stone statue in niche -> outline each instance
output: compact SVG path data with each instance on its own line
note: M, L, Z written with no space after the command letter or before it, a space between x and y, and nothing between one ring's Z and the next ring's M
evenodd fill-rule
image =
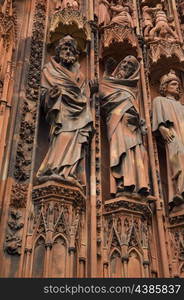
M50 135L50 146L48 152L37 173L37 177L40 183L50 180L59 180L68 182L80 187L86 185L85 162L86 147L90 134L92 131L92 118L88 99L86 95L87 86L85 82L84 77L80 70L80 65L78 61L78 57L79 53L77 49L77 42L70 36L66 36L59 41L59 45L55 49L56 55L49 60L51 61L44 66L42 76L42 86L44 91L42 99L47 121L51 124ZM92 92L93 85L90 86Z
M106 70L100 85L100 92L101 106L106 115L107 131L110 149L110 191L112 195L118 196L125 192L134 192L139 193L145 196L149 194L148 176L147 167L147 153L143 145L142 134L146 134L146 129L145 122L140 116L137 100L138 89L137 87L139 79L140 65L137 59L133 56L128 56L122 60L111 74Z
M161 40L174 41L178 41L178 36L174 30L172 24L169 24L169 21L163 7L162 3L155 5L157 6L153 8L147 6L143 7L143 18L144 34L145 38L146 38L151 41Z
M184 138L184 106L179 102L181 85L179 78L176 76L175 72L171 70L169 73L161 77L160 82L160 96L156 97L153 102L153 132L159 131L161 135L165 141L165 145L167 161L167 165L168 181L169 203L170 209L183 203L184 203Z
M79 1L77 0L55 0L56 5L55 8L57 10L63 10L65 8L76 10L79 10L80 6Z
M127 3L126 5L124 0L112 0L114 1L106 0L101 0L99 7L99 25L104 26L114 24L126 26L133 28L134 26L134 24L131 15L132 11L130 6Z

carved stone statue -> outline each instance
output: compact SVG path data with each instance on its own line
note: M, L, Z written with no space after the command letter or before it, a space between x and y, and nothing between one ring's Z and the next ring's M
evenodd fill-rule
M99 8L98 19L99 26L105 26L109 24L110 22L110 4L108 0L100 0L99 4Z
M144 32L144 36L146 39L149 35L150 30L153 28L153 20L152 15L153 11L157 8L154 9L154 8L147 7L149 6L144 6L142 10L143 12L143 26Z
M66 36L59 41L59 44L56 49L56 56L51 58L50 62L45 65L43 69L42 80L42 86L45 91L43 94L42 98L47 120L51 124L50 135L50 146L47 154L38 171L37 176L40 182L54 179L55 180L63 180L79 186L85 185L85 151L89 136L92 130L92 119L88 99L86 95L86 85L83 75L80 70L80 66L78 62L78 53L76 41L70 36Z
M135 192L147 195L149 194L147 166L147 154L143 145L142 137L142 133L145 134L145 121L141 120L137 100L137 86L139 79L139 73L140 65L136 58L132 56L126 56L118 65L110 76L105 75L100 85L100 96L102 103L102 109L104 109L106 114L107 130L110 149L110 166L111 170L110 175L110 188L111 194L121 195L121 193L125 191L130 192Z
M144 34L147 38L149 34L149 40L151 41L163 39L162 40L178 41L178 36L174 30L173 29L171 24L169 24L169 21L163 8L163 4L157 4L155 8L153 8L146 6L143 8L144 30Z
M62 9L67 8L75 10L79 10L79 1L77 0L55 0L56 4L56 10L64 10Z
M126 26L133 28L134 26L134 24L131 15L131 10L129 6L124 4L124 1L122 0L117 0L116 3L116 4L110 6L110 9L112 13L112 18L110 24L116 24Z
M184 146L184 105L181 104L179 100L181 84L179 79L176 75L174 71L171 70L169 74L162 76L160 82L160 92L161 96L156 97L153 102L153 132L159 131L165 141L165 147L166 151L167 163L168 180L171 180L168 184L169 200L169 204L171 209L176 206L184 202Z
M99 11L99 25L104 26L114 24L116 24L131 27L132 27L133 29L134 25L132 18L131 13L132 12L130 6L126 4L124 4L124 0L114 0L113 2L109 0L100 0Z

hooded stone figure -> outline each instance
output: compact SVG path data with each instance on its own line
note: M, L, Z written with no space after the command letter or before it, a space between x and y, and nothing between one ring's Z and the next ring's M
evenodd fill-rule
M86 85L83 75L80 70L80 66L77 60L78 56L77 43L72 37L66 36L59 41L59 45L56 49L56 56L51 58L49 62L44 66L42 74L42 86L45 91L42 100L46 115L46 119L51 124L50 135L50 145L48 152L37 173L37 177L40 182L54 179L55 180L63 180L80 186L86 184L85 171L85 156L86 146L88 142L89 136L92 130L92 118L89 105L89 100L86 95Z
M143 127L145 123L140 117L137 100L137 86L139 79L139 75L140 65L136 58L132 56L126 56L118 65L111 76L104 77L100 85L100 96L102 104L102 109L104 109L106 116L107 129L110 151L110 179L110 193L118 195L125 191L141 193L145 196L149 194L147 167L147 154L143 145L142 138Z
M153 101L153 121L152 119L153 132L159 131L162 136L165 142L165 146L167 162L168 187L168 191L169 205L171 209L175 206L177 206L184 203L184 105L181 104L179 100L180 96L181 82L172 69L169 73L161 77L160 82L160 92L161 96L156 97Z

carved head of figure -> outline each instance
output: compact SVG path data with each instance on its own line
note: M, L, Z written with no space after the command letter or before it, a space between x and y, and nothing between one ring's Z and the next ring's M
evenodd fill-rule
M161 77L160 82L160 94L165 97L169 96L173 97L178 100L180 98L181 88L181 84L180 80L177 76L175 72L176 71L171 70L169 73Z
M125 57L119 66L119 67L115 75L116 78L123 79L127 79L131 77L135 72L138 68L139 67L139 63L135 57L133 56L128 56L126 57Z
M78 58L79 52L77 49L77 41L70 36L68 35L59 40L59 44L58 45L56 48L56 58L55 56L56 61L64 66L68 67L72 65L76 62Z
M156 8L159 10L163 10L163 5L164 4L160 3L156 5Z

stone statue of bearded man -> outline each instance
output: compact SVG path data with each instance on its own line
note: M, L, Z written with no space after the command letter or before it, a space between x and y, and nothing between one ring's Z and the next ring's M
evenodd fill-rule
M92 118L90 110L89 101L86 95L86 86L84 77L80 70L80 66L78 60L77 42L70 36L66 36L59 41L59 45L55 49L56 55L49 60L51 61L44 66L42 76L42 86L45 92L44 93L42 99L46 115L46 120L51 124L50 135L50 146L46 155L37 173L37 177L40 183L50 180L64 181L77 186L86 186L85 158L86 148L92 128Z

